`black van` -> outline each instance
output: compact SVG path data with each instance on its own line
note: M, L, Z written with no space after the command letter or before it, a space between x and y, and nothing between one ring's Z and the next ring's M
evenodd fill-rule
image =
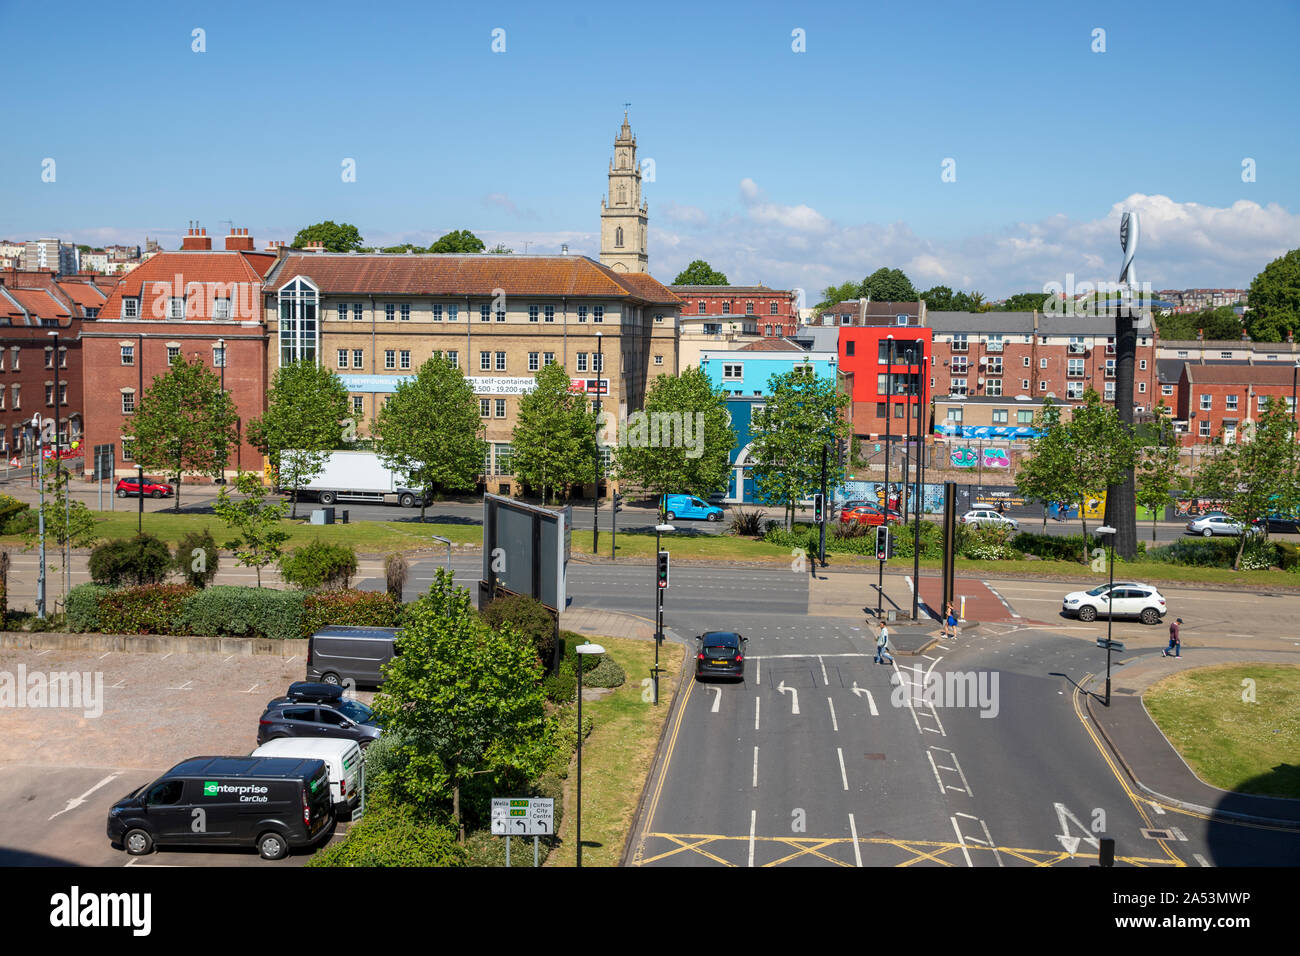
M395 641L401 632L399 628L331 625L321 628L309 638L306 668L306 681L340 684L350 681L353 686L378 686L382 684L381 667L395 655Z
M130 855L148 854L155 845L228 846L255 846L264 859L278 860L292 848L311 846L329 831L333 818L327 766L323 760L237 756L204 756L187 759L150 784L145 785L118 802L108 811L107 834L113 845L121 844Z

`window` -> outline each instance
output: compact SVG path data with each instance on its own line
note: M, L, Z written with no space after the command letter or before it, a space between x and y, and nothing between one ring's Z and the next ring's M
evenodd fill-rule
M1172 396L1174 392L1174 386L1165 384L1161 386L1161 392L1162 396Z
M403 370L409 370L411 367L411 350L400 350L399 355L399 368Z
M364 349L354 349L352 352L352 361L354 369L360 369L364 367Z
M496 351L496 358L495 367L497 371L507 371L506 351Z
M480 351L480 370L485 371L490 371L492 366L491 363L491 352L487 351Z
M347 303L340 303L336 305L337 321L346 321L348 317L349 307Z
M68 385L64 383L59 383L59 404L63 405L68 403L67 394Z
M663 358L662 354L654 354L654 365L659 366L663 366Z
M576 355L576 365L577 371L584 372L588 370L587 352L578 352Z
M14 345L11 349L11 367L13 371L18 371L20 368L20 347Z
M1070 377L1082 377L1084 374L1084 359L1068 359L1067 364L1067 375Z
M662 323L664 317L663 314L657 313L654 317L655 323Z
M212 319L216 320L229 320L231 316L231 300L227 297L216 297L213 301Z
M555 352L543 352L543 366L548 366L555 363Z
M894 418L898 419L904 417L904 411L906 406L900 403L896 403L893 408L894 412Z
M287 366L301 360L315 363L319 346L317 313L319 296L317 288L304 277L300 275L281 288L278 296L279 320L280 366Z
M352 307L352 315L353 321L363 321L363 303L354 303Z
M876 405L876 418L885 418L887 413L885 402L878 402Z
M1104 373L1106 378L1111 378L1115 377L1115 366L1116 360L1109 358L1105 360L1105 371Z
M349 354L347 349L337 349L337 367L343 369L348 368L348 356Z
M364 412L364 396L353 396L351 401L353 413L356 416L361 416Z
M1142 358L1139 362L1139 370L1147 370L1147 360Z
M509 475L513 473L512 468L513 450L511 444L500 444L496 446L496 463L495 474L500 476L503 475Z
M1105 353L1109 355L1115 354L1116 349L1114 336L1108 336L1106 339Z
M528 307L529 323L537 323L539 320L539 307L536 305L531 305Z
M122 409L122 414L133 414L135 409L135 399L134 390L126 390L121 393Z
M768 324L764 326L765 330L764 335L770 337L773 333L773 328L771 324Z
M124 366L134 366L134 356L135 346L121 346L120 350L121 356L121 364ZM0 371L3 367L3 353L0 351Z
M1203 420L1199 422L1199 435L1202 437L1208 437L1210 434L1210 422L1207 420Z
M480 397L479 402L480 416L485 418L490 416L490 407L491 399Z
M1177 358L1188 358L1189 354L1187 350L1177 350Z
M1017 424L1027 425L1032 424L1034 415L1032 410L1021 409L1017 411Z
M996 357L992 357L987 360L987 372L991 375L1001 375L1003 371L1003 364L1001 356Z
M495 311L495 318L497 323L504 323L506 320L506 311L503 306Z
M1008 410L1004 409L992 409L992 422L995 424L1006 424L1008 421Z
M600 373L604 371L603 358L603 353L591 353L591 363L592 371Z
M1022 379L1021 382L1021 387L1020 385L1022 391L1028 391L1030 382L1026 379Z
M1047 387L1047 380L1040 380L1038 384L1038 388L1040 392L1046 391Z
M1027 355L1022 357L1022 361L1023 367L1027 368L1031 366L1030 357Z
M129 439L123 438L122 445L122 456L124 462L128 462L133 461L133 440Z
M45 358L45 369L54 369L54 350L52 346L48 346L44 348Z
M1103 397L1105 401L1109 401L1113 402L1115 398L1115 383L1112 381L1107 381L1104 385Z
M53 406L54 402L54 384L47 384L45 387L45 404L48 406Z
M593 323L603 323L604 311L604 306L593 306Z
M491 308L490 304L484 303L479 306L480 322L491 322Z
M717 335L721 333L722 327L720 323L704 323L702 329L705 334L710 334Z
M959 424L963 421L963 417L964 409L961 407L948 408L947 415L947 420Z
M402 303L400 307L399 313L401 321L409 321L411 314L411 307L409 303Z
M224 346L213 347L213 368L222 368L226 367L226 358Z
M1002 394L1002 379L988 379L986 385L986 395L992 397L1000 397Z
M577 306L577 321L580 323L587 323L588 307L584 305Z
M967 334L955 334L952 339L952 351L957 352L964 352L968 350Z
M394 370L396 367L396 350L389 349L384 351L384 366L385 370Z
M1229 395L1225 397L1226 409L1228 411L1238 411L1239 396L1235 395Z
M506 399L502 398L497 398L495 401L495 418L502 419L506 417Z
M1066 383L1066 395L1067 399L1082 399L1084 390L1084 383L1077 381L1071 381Z
M743 380L743 364L723 364L723 380Z
M751 301L746 302L745 313L747 315L754 315L754 303Z
M1138 382L1138 392L1142 394L1146 393L1146 382Z
M697 314L702 315L706 313L706 304L703 300L697 301Z
M846 356L855 356L855 343L852 339L846 342Z
M1040 370L1045 370L1048 365L1048 360L1045 358L1040 358L1040 362L1039 366Z
M446 352L446 359L453 368L459 368L458 357L458 351L454 350L450 350Z
M1205 411L1212 410L1212 396L1209 394L1200 394L1199 404L1200 410Z
M965 374L968 370L968 364L969 360L967 356L954 356L952 360L952 370L953 374Z
M544 322L553 323L555 316L555 309L553 305L544 306L543 313Z
M447 307L447 322L455 322L458 318L458 305L454 304L449 304Z
M176 346L167 346L167 356L169 365L174 364L176 359L180 356L180 348Z
M122 301L122 318L139 318L139 313L140 299L137 297L124 297Z
M1002 335L989 335L987 343L987 351L992 352L999 352L1003 351L1004 345L1004 339Z
M183 320L185 317L185 300L182 295L181 297L169 297L168 302L168 311L167 316L168 320Z
M1219 354L1220 359L1230 359L1233 357L1233 353L1230 351L1224 351Z
M528 370L536 372L540 368L538 352L528 352Z
M1069 336L1068 352L1071 354L1083 354L1085 351L1084 337L1080 336Z
M967 393L967 378L954 378L950 380L949 394L956 396L965 396Z
M396 317L396 306L390 302L385 305L385 321L395 321Z
M431 317L433 322L441 322L443 319L443 308L441 303L434 303L431 307Z

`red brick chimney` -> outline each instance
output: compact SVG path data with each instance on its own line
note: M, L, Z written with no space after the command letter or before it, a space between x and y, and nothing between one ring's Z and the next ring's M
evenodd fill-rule
M255 246L253 238L248 235L246 228L236 228L232 226L232 230L225 240L225 249L228 251L255 251Z
M206 236L206 229L197 227L191 224L182 243L182 250L211 250L212 246L211 237Z

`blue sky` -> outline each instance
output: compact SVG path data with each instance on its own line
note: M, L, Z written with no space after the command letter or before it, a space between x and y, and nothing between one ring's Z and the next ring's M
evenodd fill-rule
M0 238L58 235L92 243L156 236L173 248L191 218L220 235L227 219L248 227L260 246L323 218L356 223L370 244L425 241L456 227L533 252L596 252L599 204L625 100L643 159L654 159L656 181L649 183L651 272L666 282L691 258L705 257L738 282L816 288L889 265L907 269L920 288L941 282L998 296L1076 275L1114 279L1119 207L1139 209L1145 229L1138 276L1164 286L1245 284L1270 259L1300 244L1300 128L1294 43L1300 27L1296 4L945 3L921 4L524 4L322 3L0 4L11 87L0 161ZM341 181L341 162L356 160L357 182ZM492 29L505 29L505 53L492 53ZM955 160L956 182L941 182L941 163ZM55 182L40 181L45 158L56 160ZM794 29L806 31L806 52L792 52ZM1255 160L1256 181L1242 182L1242 163ZM191 50L196 27L205 31L206 52ZM1092 52L1096 28L1105 30L1105 53Z

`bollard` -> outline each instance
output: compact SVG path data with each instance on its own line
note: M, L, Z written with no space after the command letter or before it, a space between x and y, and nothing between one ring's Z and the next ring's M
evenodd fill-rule
M959 619L965 621L965 606L966 596L960 596L960 604Z

